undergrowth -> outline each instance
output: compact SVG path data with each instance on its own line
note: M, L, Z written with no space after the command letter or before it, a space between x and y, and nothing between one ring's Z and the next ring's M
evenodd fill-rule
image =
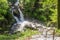
M40 33L36 30L26 29L26 31L25 32L21 32L14 34L11 35L7 34L1 34L0 36L0 40L18 40L16 39L24 40L24 38L25 38L32 35Z

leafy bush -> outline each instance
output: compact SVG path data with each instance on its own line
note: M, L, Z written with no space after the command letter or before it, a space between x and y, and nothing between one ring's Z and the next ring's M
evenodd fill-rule
M11 25L9 24L12 24L12 18L13 18L11 14L10 15L11 11L10 13L9 10L8 1L6 0L0 0L0 30L4 31L7 30L9 29L7 28Z
M57 0L44 0L46 1L42 0L25 0L24 9L25 7L24 11L25 17L27 17L34 18L46 23L47 25L48 26L58 26L54 24L57 24ZM52 22L52 25L51 24Z

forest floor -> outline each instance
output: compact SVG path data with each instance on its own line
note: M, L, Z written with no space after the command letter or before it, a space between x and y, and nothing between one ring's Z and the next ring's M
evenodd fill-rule
M36 30L27 29L25 32L20 33L11 35L7 34L0 34L0 40L53 40L53 36L49 35L48 35L47 39L44 35L40 35L42 34L40 33ZM57 32L55 33L59 36L54 36L54 40L60 40L60 35L59 37L60 33L60 30L58 30L56 29Z
M60 36L58 35L59 36L55 35L49 35L48 33L47 37L45 34L37 33L39 34L35 34L30 36L25 37L23 40L60 40ZM21 40L21 38L16 39L19 40Z

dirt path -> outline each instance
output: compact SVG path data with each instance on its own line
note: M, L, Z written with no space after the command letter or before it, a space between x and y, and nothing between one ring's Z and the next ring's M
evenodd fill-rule
M53 39L52 35L50 36L49 34L47 38L42 35L38 34L36 35L31 36L33 37L27 37L25 40L60 40L60 37L54 37L54 39Z

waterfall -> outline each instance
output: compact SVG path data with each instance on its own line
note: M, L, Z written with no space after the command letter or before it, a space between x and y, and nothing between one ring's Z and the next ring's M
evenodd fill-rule
M21 16L20 20L23 21L24 21L24 16L21 10L18 8L18 9L20 13L20 18Z
M15 16L14 17L13 10L14 12L14 7L12 7L12 14L17 23L25 21L24 20L24 16L20 8L19 7L19 0L17 0L15 4L14 4L17 8L19 12L20 18L19 18ZM19 19L20 19L20 20L19 21Z
M19 19L15 16L14 17L13 10L12 8L12 14L12 15L16 21L18 23L19 23ZM14 8L15 7L11 7L13 8Z

